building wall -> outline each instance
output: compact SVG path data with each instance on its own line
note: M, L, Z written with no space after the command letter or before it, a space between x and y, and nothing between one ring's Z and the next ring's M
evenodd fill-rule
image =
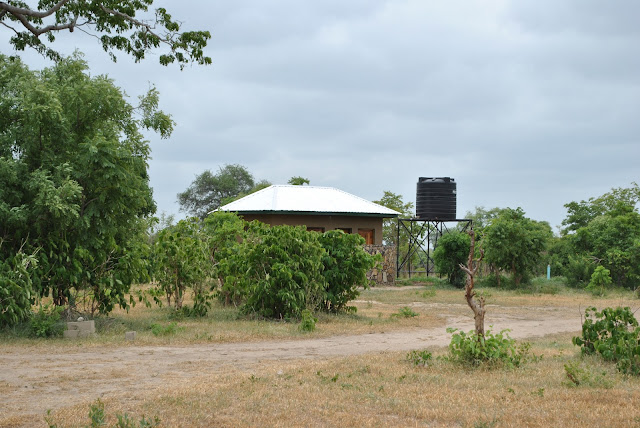
M367 278L374 281L375 285L395 285L397 257L396 246L374 245L368 245L364 248L368 253L373 255L380 254L382 257L381 265L371 270L367 274Z
M358 234L358 229L374 229L374 245L382 245L382 218L374 217L345 216L331 215L298 215L276 214L243 214L242 216L245 220L250 221L257 220L264 223L272 225L291 225L296 226L303 225L309 228L324 228L325 231L339 229L351 229L351 234Z

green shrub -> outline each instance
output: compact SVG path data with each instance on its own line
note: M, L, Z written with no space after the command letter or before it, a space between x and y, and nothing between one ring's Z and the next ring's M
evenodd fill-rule
M404 318L410 318L418 316L419 314L414 311L409 307L406 306L399 309L398 313L390 315L393 317Z
M29 318L31 314L31 308L33 301L34 293L32 287L31 268L36 264L36 260L35 256L28 256L20 252L1 261L0 262L0 328L7 326L13 326ZM0 248L2 243L2 239L0 239Z
M565 374L567 378L567 385L574 387L582 386L598 388L604 388L608 389L614 387L614 381L608 376L606 371L599 371L597 372L588 367L583 367L578 360L573 362L570 362L564 365Z
M465 264L468 258L471 242L471 237L466 233L456 231L452 231L443 235L438 241L433 256L437 272L447 275L450 283L459 288L464 287L466 275L459 267L460 263Z
M432 354L426 350L411 350L406 356L406 360L415 366L426 366L430 362L432 358Z
M321 309L335 313L345 310L351 312L356 312L355 306L347 306L348 302L356 298L359 294L358 287L362 286L368 288L369 282L365 274L374 267L378 258L367 253L363 248L365 241L361 236L354 234L347 234L339 230L332 230L324 233L318 238L320 244L325 251L322 257L323 268L322 272L325 282L324 294Z
M172 322L166 325L164 325L155 323L150 326L152 333L156 336L165 336L172 335L176 334L179 328L176 322Z
M466 333L457 329L448 328L447 332L454 333L449 346L450 355L447 360L467 365L476 366L485 365L491 367L503 366L504 367L519 367L530 358L530 344L526 342L518 346L515 340L508 335L508 330L503 330L495 334L490 330L486 331L484 336L479 336L473 331Z
M602 296L605 294L606 289L610 286L612 282L609 270L602 266L595 267L596 268L591 276L591 280L587 286L586 289L590 291L593 295Z
M301 226L269 226L253 221L249 226L248 235L231 261L230 271L237 286L244 296L244 303L241 309L244 313L252 313L269 318L300 319L303 309L316 309L322 304L325 281L322 275L322 259L324 251L319 243L317 234L308 232Z
M306 332L312 332L315 330L318 319L314 317L311 311L306 309L301 312L301 317L302 317L300 326L300 330Z
M49 337L61 336L64 329L64 324L61 320L61 313L63 309L62 307L58 307L47 305L44 306L40 305L38 312L33 312L29 323L30 327L30 335L36 337L42 338Z
M586 355L599 354L604 360L615 362L618 370L624 374L640 375L640 328L636 319L628 307L606 308L599 312L595 307L585 309L585 320L582 326L582 337L573 337L572 342L576 345L581 347L581 354Z

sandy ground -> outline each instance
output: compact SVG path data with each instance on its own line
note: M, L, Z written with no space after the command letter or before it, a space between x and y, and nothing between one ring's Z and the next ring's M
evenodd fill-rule
M313 339L224 344L199 344L183 346L137 346L129 344L118 347L52 351L45 348L18 347L0 350L0 427L8 426L8 419L17 416L32 415L41 422L48 409L57 409L102 397L133 396L181 380L185 382L204 376L231 369L249 370L256 369L263 363L307 359L318 359L390 351L401 351L446 346L451 338L443 327L438 328ZM582 326L577 309L536 307L491 308L491 316L486 323L494 325L494 331L509 327L513 338L527 338L565 332L579 332ZM448 327L460 328L466 331L474 329L470 310L468 316L460 316L459 305L433 304L433 311L446 318Z

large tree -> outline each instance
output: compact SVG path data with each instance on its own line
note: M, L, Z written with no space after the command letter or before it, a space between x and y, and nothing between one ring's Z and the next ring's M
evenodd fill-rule
M103 49L116 61L115 51L121 51L134 57L136 61L143 59L148 52L164 46L168 49L159 56L159 62L164 65L176 62L182 67L187 63L210 64L212 60L202 52L211 36L208 31L181 31L181 23L175 19L163 8L157 8L152 13L148 11L154 0L41 0L34 8L22 0L7 0L0 3L0 24L14 31L9 43L18 51L29 47L56 61L62 58L57 51L49 46L60 31L80 31L98 38Z
M107 312L116 304L127 306L125 296L131 283L145 277L142 253L147 220L155 211L147 170L150 148L140 128L153 129L168 138L174 124L169 117L157 109L158 95L154 88L140 98L138 107L130 104L120 90L105 76L90 77L86 63L77 55L60 61L55 67L38 72L30 71L19 59L0 56L0 243L0 259L14 259L18 254L35 255L31 276L34 290L43 295L51 295L57 305L73 304L85 295L89 310Z
M217 174L213 174L209 169L197 176L190 186L183 192L177 195L181 210L203 219L212 211L229 202L270 185L270 183L263 181L256 184L253 176L244 166L235 164L231 165L227 164L220 168Z
M514 283L518 285L531 274L539 266L545 249L553 234L550 226L545 222L539 222L525 217L524 211L520 208L513 209L508 208L501 211L497 218L491 221L490 225L485 228L485 235L482 241L487 261L499 269L511 272Z

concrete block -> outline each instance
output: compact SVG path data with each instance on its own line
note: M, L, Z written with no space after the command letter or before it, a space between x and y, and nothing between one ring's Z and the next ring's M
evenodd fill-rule
M125 333L125 339L128 340L132 341L136 339L137 332L135 331L129 331Z
M80 331L76 329L72 329L74 330L67 330L63 331L63 337L66 339L73 339L78 338Z
M68 322L67 325L68 330L76 330L85 331L91 333L95 333L95 324L94 320L90 320L88 321L72 322Z

